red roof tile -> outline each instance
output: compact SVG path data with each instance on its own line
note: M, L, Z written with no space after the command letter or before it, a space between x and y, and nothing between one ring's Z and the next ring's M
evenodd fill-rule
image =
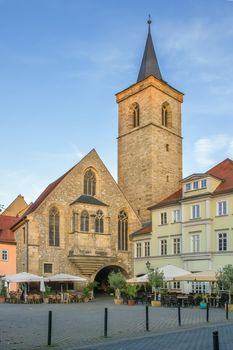
M158 207L166 206L166 205L175 203L182 199L182 189L179 189L179 190L170 195L160 202L148 208L149 210L154 209Z
M131 236L145 234L151 233L152 231L152 222L149 222L145 224L144 223L143 227L136 231L131 234Z
M2 242L15 243L15 239L14 234L11 230L10 228L18 221L18 219L17 217L2 215L0 215L0 242Z

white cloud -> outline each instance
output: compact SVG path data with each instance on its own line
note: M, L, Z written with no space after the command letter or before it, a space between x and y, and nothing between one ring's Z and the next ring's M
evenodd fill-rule
M194 145L194 154L196 162L200 165L208 166L212 166L220 160L222 160L227 157L233 157L233 137L229 137L228 135L215 135L210 137L202 138L196 141Z

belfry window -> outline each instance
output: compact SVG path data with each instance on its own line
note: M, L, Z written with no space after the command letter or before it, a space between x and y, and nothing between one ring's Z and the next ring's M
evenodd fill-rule
M89 215L87 211L82 211L81 215L80 226L80 231L84 232L88 232L89 230Z
M96 214L95 221L95 232L98 233L103 233L104 231L104 225L103 212L100 210L98 210Z
M172 126L172 117L171 108L168 102L164 102L162 106L161 115L161 119L162 125L168 128L171 128Z
M60 219L59 212L57 208L54 207L50 209L49 214L49 245L52 246L59 246L60 242L59 235L60 237Z
M139 109L139 105L136 103L133 108L133 122L134 128L139 126L140 124L140 120Z
M121 211L118 216L118 250L127 251L128 249L128 217L125 211Z
M96 177L94 172L90 169L88 170L87 170L84 176L84 194L89 195L90 195L94 196L96 193Z

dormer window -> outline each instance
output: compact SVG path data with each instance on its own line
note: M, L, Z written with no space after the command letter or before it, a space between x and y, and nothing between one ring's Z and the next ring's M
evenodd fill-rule
M194 190L199 188L199 182L198 181L194 181L193 184L193 188Z
M191 183L187 183L185 186L185 190L188 191L192 190L191 189Z
M207 181L208 180L204 179L202 180L201 181L201 188L206 188L207 186Z

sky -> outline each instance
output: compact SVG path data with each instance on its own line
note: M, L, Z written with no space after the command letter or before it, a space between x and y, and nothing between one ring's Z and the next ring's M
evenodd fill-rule
M0 0L0 121L1 143L0 190L0 203L6 207L19 194L23 195L27 202L34 201L45 187L68 170L93 148L95 148L113 176L117 179L117 107L115 94L136 82L145 45L148 29L147 20L150 13L152 21L151 29L154 45L163 79L177 89L185 94L182 110L183 154L183 177L195 172L204 172L227 157L233 158L233 0L227 0L91 0Z

